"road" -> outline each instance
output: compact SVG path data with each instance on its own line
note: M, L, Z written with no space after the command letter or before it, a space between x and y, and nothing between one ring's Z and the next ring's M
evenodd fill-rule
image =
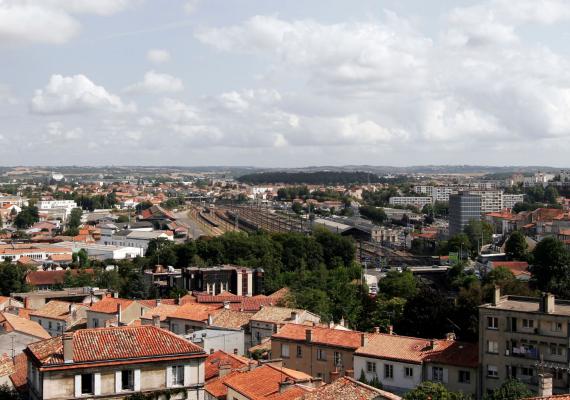
M189 234L192 238L196 238L200 236L207 235L197 222L188 216L188 210L183 210L185 211L178 212L174 214L175 218L182 223L189 227Z

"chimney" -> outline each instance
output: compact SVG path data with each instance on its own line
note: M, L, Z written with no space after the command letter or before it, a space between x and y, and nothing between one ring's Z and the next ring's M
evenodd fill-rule
M335 370L330 372L330 381L331 383L338 379L340 375L340 374L336 367Z
M63 348L63 353L64 363L73 363L74 356L73 343L73 333L66 333L62 336Z
M394 334L393 325L389 325L388 328L388 334L392 335Z
M158 298L156 300L156 305L157 307L161 305L161 300L162 299Z
M501 296L501 290L499 286L497 285L495 285L493 295L493 300L492 304L493 306L497 306L499 304Z
M160 316L158 315L153 315L152 318L152 325L158 328L160 328Z
M117 326L119 326L121 322L122 318L122 309L121 304L117 304Z
M539 374L538 376L539 380L538 389L538 397L548 397L552 396L553 392L553 378L551 374L545 373L547 374Z
M350 377L352 378L354 375L354 370L352 369L349 369L345 370L345 376Z
M342 327L346 327L344 317L342 317L339 323Z
M446 334L446 340L449 341L454 341L456 340L456 336L454 332L450 332Z
M374 327L374 332L375 334L379 334L380 332L380 327Z
M429 345L430 349L433 350L436 348L436 341L433 339L431 339Z
M118 298L118 292L113 292L113 298Z
M208 314L208 319L207 324L210 326L214 325L213 324L213 318L212 314Z
M224 301L223 304L223 308L226 309L230 309L230 302L228 301Z
M74 303L70 303L69 306L69 313L74 319L76 315L76 305Z
M543 293L542 296L542 311L545 313L550 314L555 312L555 297L553 294L549 293Z
M219 376L220 378L225 376L229 374L231 371L231 365L225 364L224 365L220 365L219 370Z
M361 347L366 346L368 343L368 338L366 334L365 333L361 333Z
M289 319L291 319L293 323L297 323L298 321L298 313L296 311L292 311L291 314L291 318Z
M331 320L329 323L329 328L332 329L334 328L334 321Z
M312 343L313 334L312 329L306 329L306 341L310 343L311 341Z

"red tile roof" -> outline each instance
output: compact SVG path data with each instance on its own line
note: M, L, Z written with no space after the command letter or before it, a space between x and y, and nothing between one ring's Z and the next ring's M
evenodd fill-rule
M96 312L100 313L113 314L117 313L118 305L120 305L123 311L128 307L134 302L133 300L118 298L110 297L106 297L101 300L95 303L90 307L90 311Z
M280 329L278 333L272 335L272 340L279 340L306 341L306 330L312 330L312 343L316 343L331 346L355 349L361 348L362 334L370 337L375 334L370 334L353 331L340 330L316 326L312 327L308 327L307 325L295 324L286 324Z
M385 334L378 334L368 342L368 344L356 350L355 355L419 364L429 361L445 364L475 368L478 364L478 356L477 345L449 340L434 340L435 347L432 348L430 340L419 338Z
M100 328L79 330L69 333L73 339L73 364L118 361L145 358L161 358L171 356L176 357L193 354L205 355L202 348L168 331L149 325L132 327L130 326L122 327ZM41 363L42 367L64 365L62 336L30 344L26 350L34 359Z
M241 372L233 371L223 377L217 378L218 379L213 379L205 384L205 391L211 395L219 399L226 399L227 393L227 387L224 382Z
M31 271L27 274L25 279L27 284L35 286L54 285L63 284L65 278L66 270L57 270L53 271ZM74 270L69 270L72 275L77 275L80 271L76 269L72 269ZM92 274L94 273L93 269L85 269L86 274Z
M205 380L207 381L218 376L219 372L220 366L224 365L229 366L232 371L246 367L249 365L250 360L244 357L232 355L225 352L221 350L218 350L207 357L205 364Z
M491 264L492 269L503 267L507 269L512 272L514 276L526 275L530 276L531 275L528 269L529 266L527 262L521 261L492 261Z
M51 337L47 331L40 325L36 322L28 319L5 312L1 312L0 315L0 324L6 332L17 332L35 337L39 339L46 339Z
M348 377L340 377L330 384L322 386L319 388L298 398L298 400L335 400L339 399L348 400L368 400L377 399L400 400L400 397L392 393L381 390L364 384Z
M280 383L287 381L306 380L310 380L311 376L284 368L280 368L267 364L251 371L237 374L226 380L225 384L229 387L252 400L265 400L268 396L279 393Z
M15 388L20 392L25 391L27 386L28 366L28 361L27 357L25 353L21 353L13 358L15 372L9 376Z

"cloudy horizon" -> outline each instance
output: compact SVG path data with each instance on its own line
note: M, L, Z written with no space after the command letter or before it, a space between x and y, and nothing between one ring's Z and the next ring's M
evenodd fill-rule
M534 165L567 166L566 149L570 143L570 53L566 43L570 35L570 2L563 0L517 0L442 1L435 5L417 0L363 0L357 4L346 0L291 2L267 0L0 0L0 117L0 165L219 165L273 167L297 167L313 165Z

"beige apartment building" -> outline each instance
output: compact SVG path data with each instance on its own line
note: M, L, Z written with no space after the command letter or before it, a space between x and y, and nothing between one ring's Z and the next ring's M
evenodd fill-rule
M272 357L282 359L284 367L303 372L315 378L321 378L324 382L329 383L339 376L352 376L354 368L354 352L360 347L365 345L372 334L363 333L354 331L315 326L314 327L298 324L287 324L271 337L271 351Z
M167 331L151 326L139 326L137 327L117 327L80 330L31 344L24 350L28 360L28 385L31 400L60 400L84 398L111 399L121 399L138 392L150 395L161 393L173 400L181 399L204 400L205 359L206 355L200 347Z
M570 301L556 299L552 294L543 294L541 298L514 296L501 296L500 289L496 287L492 303L482 305L479 309L480 338L479 348L480 353L482 394L499 387L507 378L512 377L526 383L531 390L538 391L539 374L553 374L553 393L568 393L570 387L568 358L570 311Z

